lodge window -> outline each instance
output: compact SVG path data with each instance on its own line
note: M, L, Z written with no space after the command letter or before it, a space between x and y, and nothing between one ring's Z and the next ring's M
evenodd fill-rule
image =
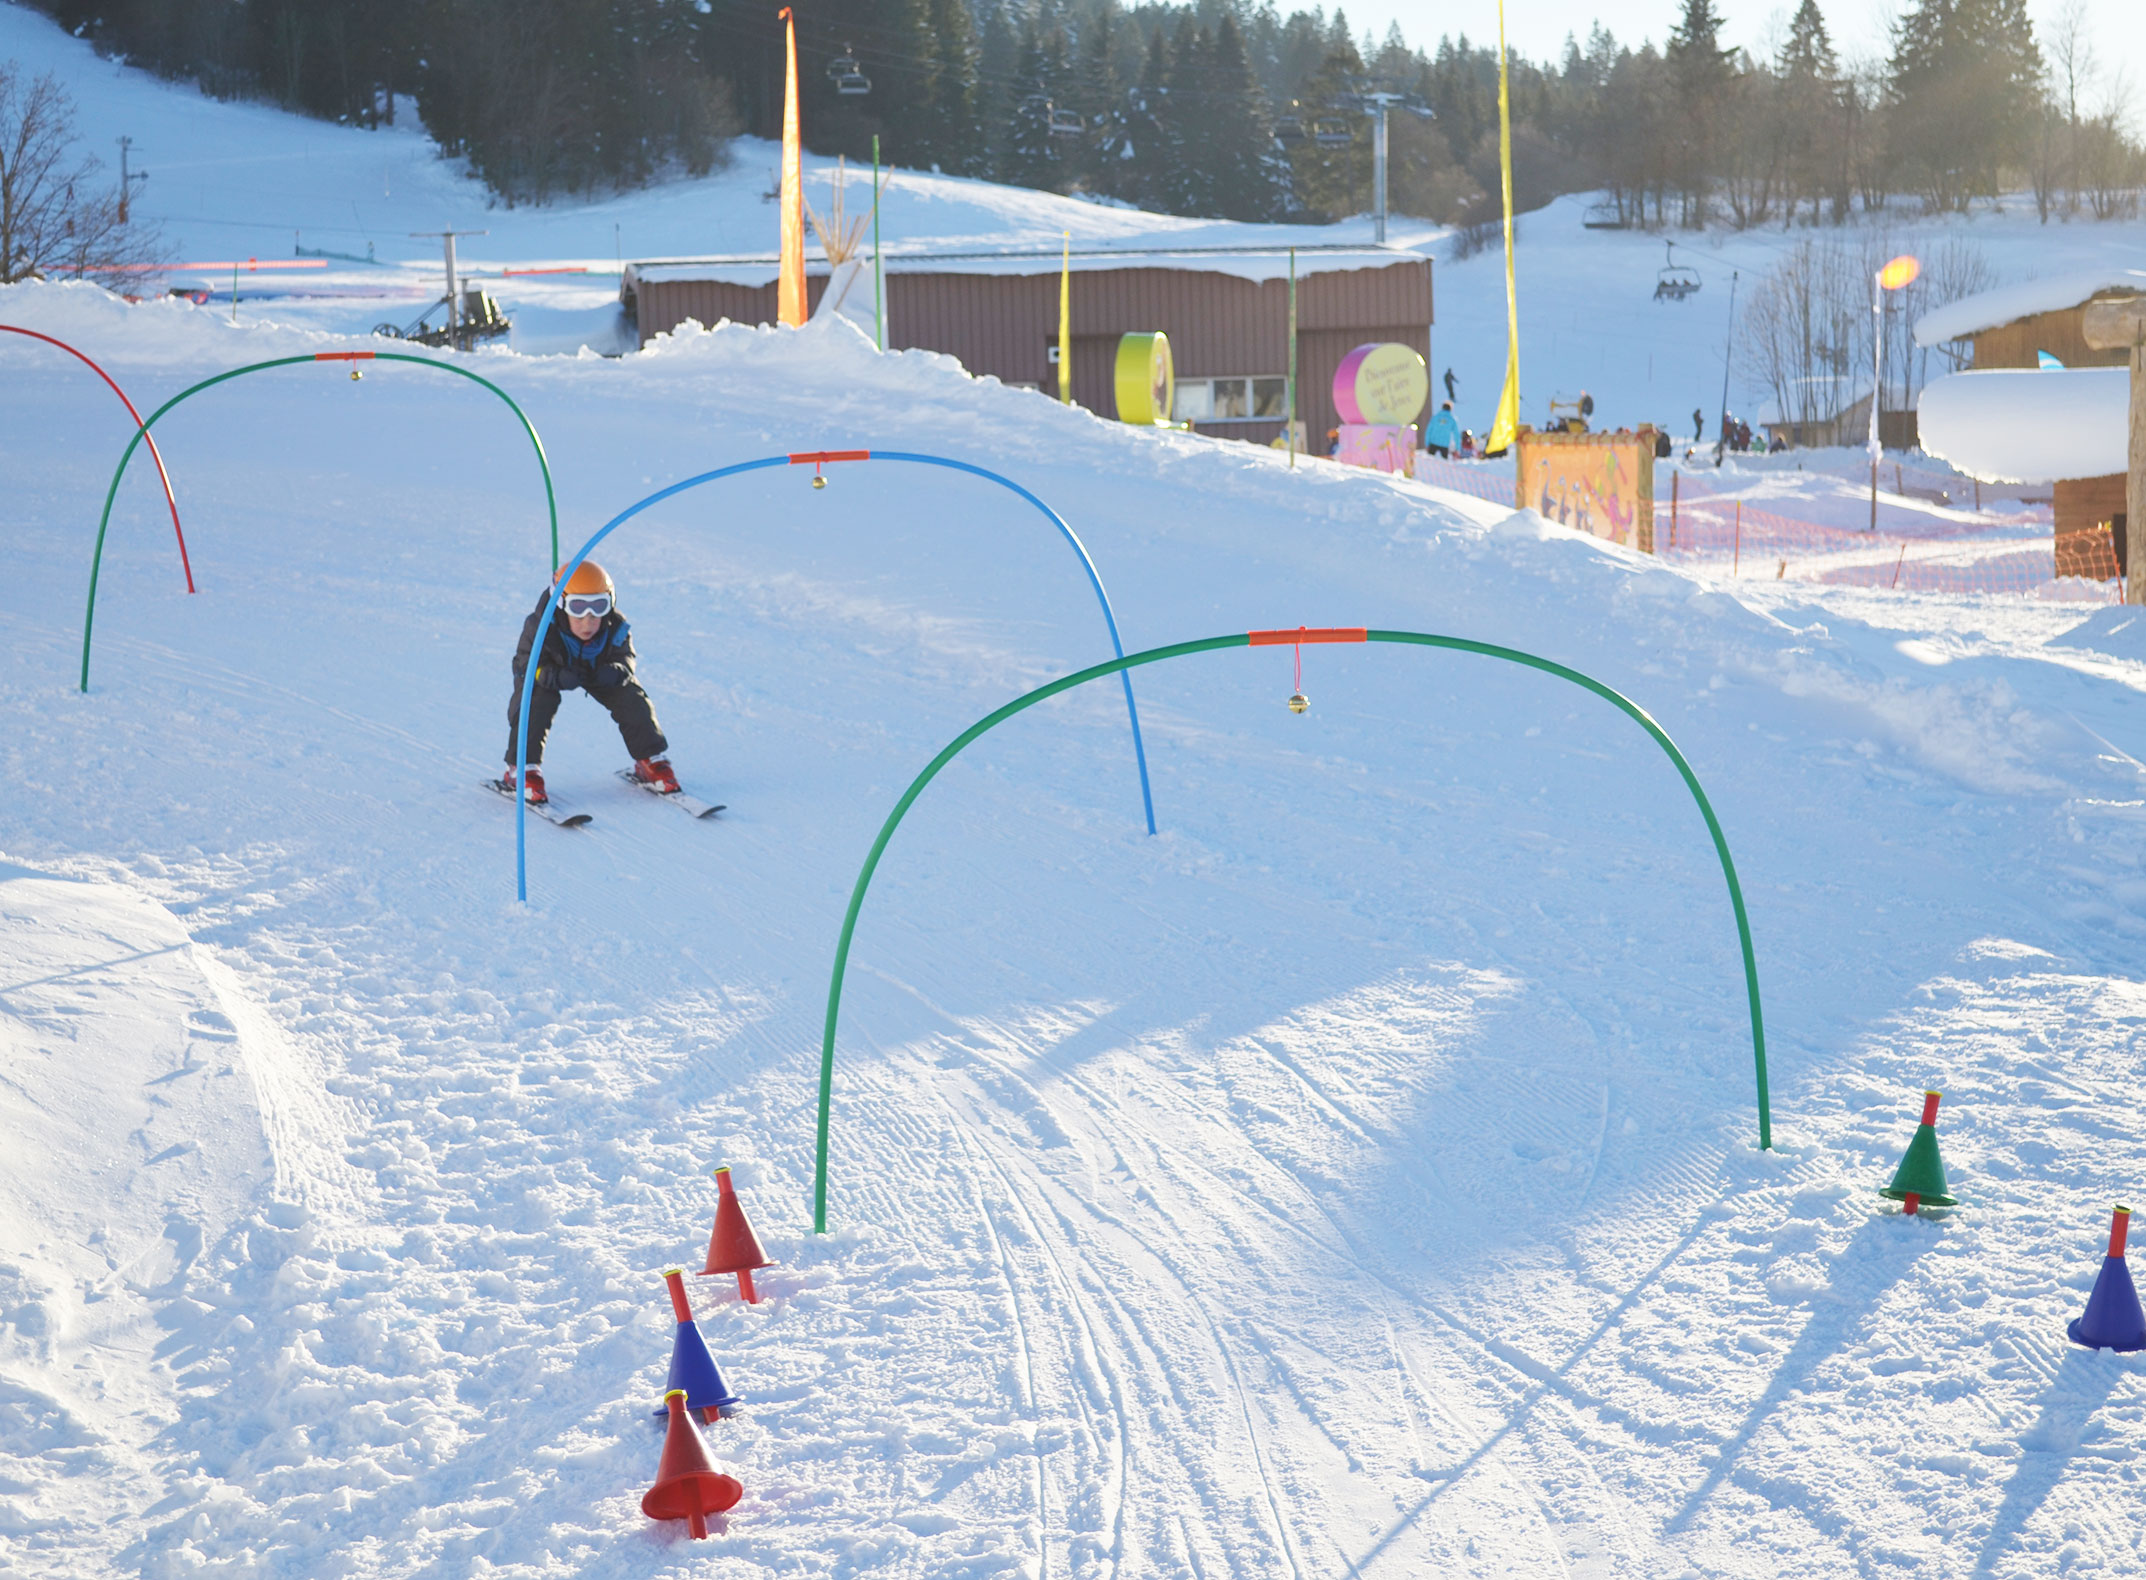
M1176 380L1173 410L1174 420L1199 422L1280 421L1285 415L1287 385L1284 377L1240 376Z

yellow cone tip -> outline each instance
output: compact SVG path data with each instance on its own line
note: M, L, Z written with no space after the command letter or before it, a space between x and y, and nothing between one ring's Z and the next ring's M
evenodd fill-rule
M684 1269L679 1266L672 1266L664 1269L661 1276L666 1278L675 1273L683 1273Z

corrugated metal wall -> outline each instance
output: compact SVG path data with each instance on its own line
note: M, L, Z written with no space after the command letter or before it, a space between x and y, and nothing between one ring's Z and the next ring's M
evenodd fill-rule
M1075 400L1092 411L1114 415L1113 365L1117 340L1124 333L1160 330L1168 334L1180 378L1286 373L1287 281L1252 282L1212 272L1154 267L1078 271L1071 277ZM1050 351L1057 334L1058 278L1055 273L1019 276L897 273L886 276L889 345L952 353L972 372L1056 390ZM1398 341L1429 357L1433 304L1430 260L1319 274L1300 278L1298 408L1315 452L1324 453L1324 433L1339 422L1330 391L1334 372L1348 351L1365 342ZM705 281L636 282L641 342L692 317L707 325L723 318L753 324L773 321L776 286L749 287ZM1201 431L1263 443L1281 433L1280 422L1201 424ZM825 280L815 276L807 284L815 302Z

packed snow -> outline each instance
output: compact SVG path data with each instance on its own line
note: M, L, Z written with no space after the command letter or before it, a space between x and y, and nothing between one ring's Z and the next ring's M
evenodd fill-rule
M468 361L524 405L550 453L566 550L652 490L725 463L822 448L915 449L999 470L1061 511L1095 557L1129 650L1260 627L1357 625L1452 634L1548 656L1631 696L1687 754L1735 852L1764 986L1775 1149L1759 1152L1744 977L1720 866L1686 786L1641 729L1596 697L1532 670L1413 647L1308 646L1299 679L1289 647L1211 652L1135 671L1161 832L1146 836L1121 695L1090 685L1000 726L939 776L895 835L861 914L835 1068L831 1234L810 1232L817 1055L837 930L874 833L918 770L988 710L1109 652L1080 563L1027 504L980 480L881 462L766 470L678 495L604 544L682 779L729 810L700 824L617 782L622 749L600 710L568 697L544 765L587 829L529 828L531 904L515 903L513 808L496 795L514 637L551 569L543 490L512 414L470 383L392 364L291 366L223 383L158 423L201 591L187 595L155 472L138 456L119 491L101 576L90 691L75 689L95 518L132 427L104 386L47 346L0 336L0 481L11 561L0 770L0 1574L29 1576L1332 1576L2131 1576L2145 1563L2146 1360L2069 1346L2117 1202L2145 1179L2146 622L2135 609L1709 577L1441 488L1186 434L1134 431L825 319L799 330L693 329L621 358L488 352ZM729 1164L771 1256L757 1306L690 1279L708 1340L746 1406L708 1435L746 1495L705 1543L643 1516L672 1324L661 1274L706 1246L717 1164ZM125 303L84 285L0 289L0 317L81 345L147 409L215 370L373 344L329 303ZM1908 1218L1880 1199L1930 1085L1958 1208ZM1856 464L1850 451L1731 461L1722 488L1848 504ZM1615 345L1639 237L1605 246L1596 319ZM1441 270L1441 343L1473 336L1474 261ZM1686 377L1719 379L1718 343L1692 333Z

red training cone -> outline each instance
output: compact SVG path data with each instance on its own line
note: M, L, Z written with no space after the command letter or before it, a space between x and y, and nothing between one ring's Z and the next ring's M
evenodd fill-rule
M686 1391L674 1388L665 1395L669 1415L665 1442L655 1483L641 1500L644 1514L655 1520L686 1519L692 1538L705 1538L708 1533L704 1515L730 1510L743 1495L740 1480L716 1470L700 1433L685 1413Z
M774 1265L765 1253L734 1190L728 1165L714 1170L720 1193L709 1245L707 1260L701 1276L736 1274L741 1298L750 1304L758 1301L751 1274L756 1269Z

